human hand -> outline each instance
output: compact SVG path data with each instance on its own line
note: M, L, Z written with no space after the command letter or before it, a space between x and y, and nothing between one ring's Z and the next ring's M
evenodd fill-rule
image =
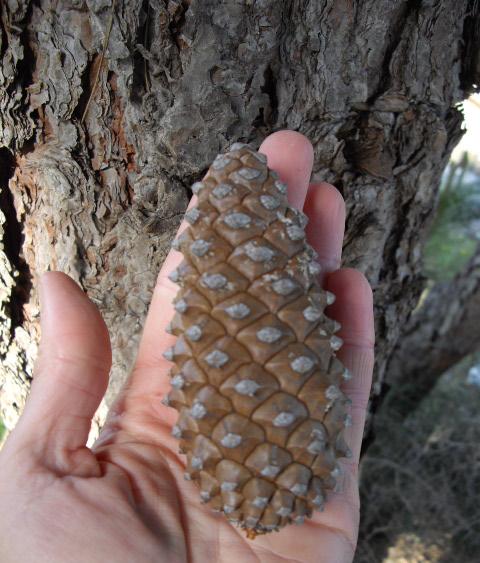
M345 470L343 492L333 493L324 510L298 526L290 525L278 531L249 540L222 515L200 503L198 487L183 478L185 465L176 440L169 434L178 413L160 402L171 386L167 374L170 366L161 353L176 340L164 330L173 315L172 301L178 289L167 277L182 259L180 254L172 250L159 273L133 372L112 408L99 438L90 450L86 445L91 419L106 390L111 360L109 334L98 310L70 278L58 272L44 274L41 280L42 338L30 395L22 417L0 452L1 481L0 486L0 560L4 563L21 561L38 563L155 562L303 562L346 563L352 560L357 538L359 513L358 462L372 373L374 336L371 288L363 275L354 269L339 269L346 211L343 200L336 188L326 183L309 185L313 158L311 143L300 134L283 130L268 137L259 150L268 156L268 164L288 186L288 201L308 214L307 238L319 255L324 287L336 295L336 302L327 309L328 315L341 323L340 337L345 341L338 355L354 376L343 388L352 401L353 424L345 434L354 456L341 462Z

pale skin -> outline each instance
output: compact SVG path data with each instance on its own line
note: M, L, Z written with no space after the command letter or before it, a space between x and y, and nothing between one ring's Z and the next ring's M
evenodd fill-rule
M268 164L288 186L288 201L308 214L307 238L318 254L323 271L321 283L338 298L325 312L343 325L338 334L345 342L338 355L354 376L342 388L352 400L353 426L347 429L346 439L352 450L353 458L343 460L344 488L330 497L325 510L301 525L290 525L278 532L247 539L244 532L230 524L225 517L199 502L199 490L193 482L184 481L185 457L177 452L177 442L169 433L178 413L160 402L170 388L168 374L171 365L161 355L176 339L163 330L173 315L172 301L178 288L166 277L182 259L180 254L172 250L159 274L132 374L113 407L103 431L92 449L86 445L93 415L106 390L111 360L109 333L97 308L68 276L58 272L45 273L40 280L42 338L31 390L23 415L0 453L0 560L4 562L94 563L99 562L218 562L239 563L268 562L349 563L353 559L359 524L358 461L372 374L374 341L372 292L366 278L356 269L340 268L346 206L337 188L325 183L309 183L313 158L312 145L302 134L283 130L266 138L259 150L268 157Z

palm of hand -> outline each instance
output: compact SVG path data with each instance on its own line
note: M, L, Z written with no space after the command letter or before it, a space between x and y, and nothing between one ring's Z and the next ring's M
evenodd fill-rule
M177 413L160 402L168 389L167 364L160 354L174 339L163 331L171 316L171 302L176 290L166 276L180 259L173 251L167 258L157 283L133 373L110 412L107 423L92 450L85 447L92 416L105 391L110 363L110 346L107 330L96 308L68 277L54 272L43 277L42 342L34 381L25 412L0 454L3 477L0 487L0 524L6 538L0 543L1 561L101 562L185 561L200 562L311 562L346 563L352 560L358 526L358 490L356 474L373 361L373 329L371 291L363 275L351 269L338 270L344 226L344 203L339 193L329 184L308 185L312 158L311 146L303 136L290 132L279 132L267 138L260 149L268 156L269 163L288 184L290 202L301 208L306 197L305 211L311 217L307 233L325 271L333 271L322 283L337 295L337 301L328 312L342 324L341 336L345 343L339 356L354 375L346 390L353 401L350 440L354 456L345 465L344 492L333 494L325 510L299 526L289 526L276 533L260 536L253 541L219 514L199 502L198 488L183 478L184 461L170 432Z

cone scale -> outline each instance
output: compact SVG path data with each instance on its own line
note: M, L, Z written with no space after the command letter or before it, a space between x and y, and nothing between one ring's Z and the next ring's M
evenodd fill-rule
M347 412L350 401L339 387L350 374L335 355L343 343L335 334L340 324L325 315L324 310L336 297L321 288L318 281L319 268L314 251L305 238L306 215L287 204L287 188L267 166L266 157L243 144L235 143L228 153L218 155L202 181L191 186L199 201L184 217L189 225L172 246L183 254L183 262L169 277L181 287L174 301L175 314L167 330L178 337L175 344L164 356L175 364L170 372L172 388L165 402L180 413L171 434L179 440L179 451L186 455L186 477L199 486L199 501L224 514L231 523L245 529L248 537L279 530L286 525L303 523L316 510L323 510L328 491L339 490L341 471L338 459L351 455L343 437L343 430L351 421Z

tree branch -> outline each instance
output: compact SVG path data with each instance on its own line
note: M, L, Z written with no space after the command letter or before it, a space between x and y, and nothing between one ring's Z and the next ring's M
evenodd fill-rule
M436 284L429 292L424 302L410 317L400 342L391 358L387 379L387 384L396 390L393 395L393 409L402 418L418 406L423 397L430 391L437 381L439 376L467 355L480 349L480 243L474 254L463 270L451 281Z

